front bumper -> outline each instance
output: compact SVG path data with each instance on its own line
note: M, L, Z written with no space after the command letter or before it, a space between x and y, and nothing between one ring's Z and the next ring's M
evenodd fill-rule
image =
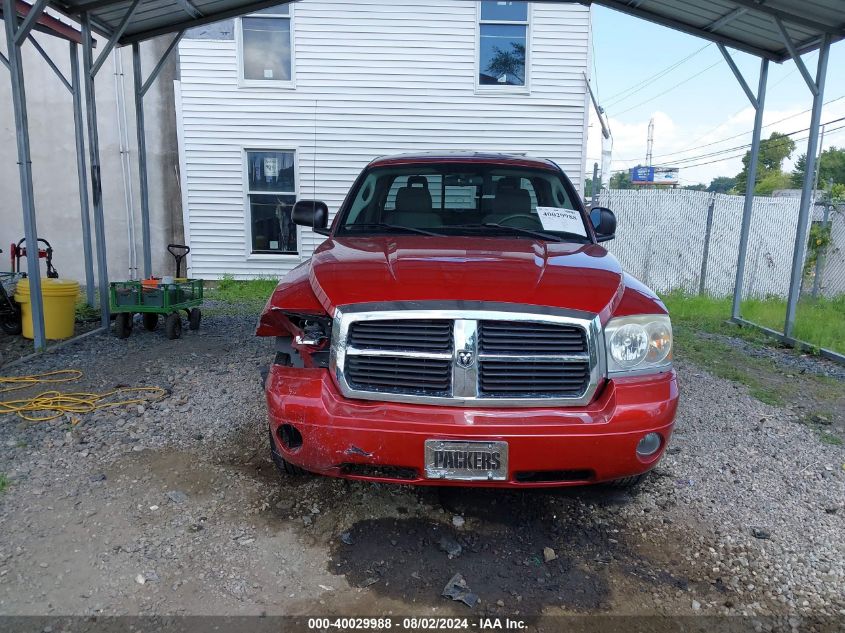
M273 365L265 384L271 433L277 452L289 462L314 473L358 479L416 484L511 487L575 485L615 480L651 470L664 451L672 431L678 396L675 372L606 381L591 404L582 407L484 409L368 401L348 399L341 394L326 369L307 369ZM426 439L471 440L499 440L508 442L508 481L448 481L425 478L424 445ZM657 432L664 438L660 449L646 460L636 455L636 445L647 432ZM280 440L280 426L292 425L302 438L293 449Z

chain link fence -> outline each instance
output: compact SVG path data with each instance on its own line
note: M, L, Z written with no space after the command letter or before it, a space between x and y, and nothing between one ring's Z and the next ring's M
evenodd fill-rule
M814 298L841 299L845 298L845 203L836 204L822 203L814 207L809 234L807 257L805 261L805 274L802 295Z
M730 296L734 292L744 197L689 190L611 190L601 193L597 203L613 210L618 219L617 240L608 243L609 250L618 258L625 269L658 292L678 290L720 297ZM787 297L799 202L796 198L758 198L754 202L743 292L745 298ZM835 265L825 269L828 274Z
M795 252L800 200L796 197L756 197L753 203L745 270L742 282L740 313L742 320L762 326L776 333L784 333L793 259L801 255L803 273L792 338L839 360L845 355L845 205L820 203L813 206L809 221L807 246L800 255ZM686 190L611 190L602 193L595 204L613 209L618 219L617 239L607 245L627 271L658 292L679 291L718 298L728 298L734 295L744 201L745 197Z

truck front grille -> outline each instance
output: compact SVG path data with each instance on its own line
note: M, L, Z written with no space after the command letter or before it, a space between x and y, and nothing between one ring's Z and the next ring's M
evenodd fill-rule
M446 396L450 393L451 379L451 364L450 360L403 357L399 358L384 356L350 356L347 361L346 377L350 385L357 389L375 391L381 390L396 393L421 394Z
M451 307L426 309L420 302L394 309L379 305L359 305L337 309L333 330L332 363L342 394L351 398L453 405L460 403L487 406L575 405L590 402L603 372L598 351L600 328L597 318L540 307L460 302Z
M444 320L422 319L409 320L391 321L361 321L352 323L349 329L348 344L356 348L365 349L400 350L430 352L450 352L452 348L452 322Z
M479 348L482 353L549 354L587 353L586 333L583 327L548 323L484 320L479 322Z
M487 359L482 357L480 361L480 373L479 390L482 395L492 397L530 397L535 396L546 397L551 396L576 398L585 392L590 378L589 362L583 361L576 361L504 359Z

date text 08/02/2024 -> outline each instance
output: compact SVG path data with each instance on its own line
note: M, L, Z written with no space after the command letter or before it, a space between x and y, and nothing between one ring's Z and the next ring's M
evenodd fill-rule
M459 631L476 630L482 631L493 630L523 630L528 627L524 620L512 618L492 617L466 618L456 617L386 617L330 618L309 618L307 624L308 630L317 631L337 630L342 631L369 630L382 631L386 630L409 631L430 630L434 631L443 630L455 630Z

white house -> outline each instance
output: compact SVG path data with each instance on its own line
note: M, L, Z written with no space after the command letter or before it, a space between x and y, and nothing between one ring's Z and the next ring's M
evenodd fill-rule
M289 222L290 207L297 197L323 199L334 214L359 171L375 156L409 151L474 150L523 153L556 161L579 187L585 159L588 95L584 78L590 67L590 10L580 4L437 0L424 3L413 0L305 0L189 32L180 44L180 79L176 91L185 232L191 247L191 275L211 279L231 274L238 278L281 275L308 257L324 238Z

